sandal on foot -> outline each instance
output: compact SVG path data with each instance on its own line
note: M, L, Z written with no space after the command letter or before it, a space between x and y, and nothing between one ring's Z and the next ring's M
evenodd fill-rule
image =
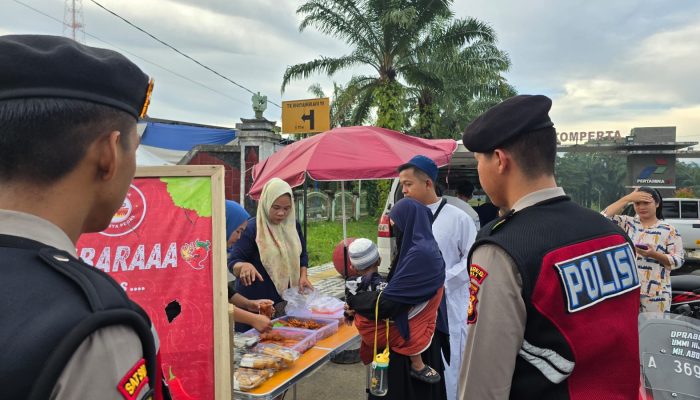
M422 381L430 384L434 384L440 382L441 378L440 374L428 365L424 365L426 366L420 370L416 370L410 367L410 373L411 377Z

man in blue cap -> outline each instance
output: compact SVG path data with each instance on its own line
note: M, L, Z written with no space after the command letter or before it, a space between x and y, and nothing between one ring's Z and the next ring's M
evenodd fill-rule
M469 276L466 263L468 253L476 236L475 222L462 210L450 204L443 198L438 197L436 191L436 183L438 176L438 167L431 159L422 155L418 155L399 167L399 178L404 196L414 198L431 209L434 216L432 230L446 265L445 284L445 297L448 326L447 332L440 332L439 324L436 334L449 334L449 349L443 347L443 355L447 364L444 371L444 381L448 400L456 400L458 381L458 377L462 351L466 344L467 332L467 308L469 296Z
M637 276L633 247L623 232L599 214L574 204L555 181L556 133L548 113L553 102L545 96L519 95L504 101L477 117L466 129L463 136L463 144L475 154L481 185L495 205L511 211L481 229L469 256L469 272L471 280L469 319L470 328L460 375L459 399L536 399L540 400L637 399L639 384L639 353L637 319L639 304L639 280Z

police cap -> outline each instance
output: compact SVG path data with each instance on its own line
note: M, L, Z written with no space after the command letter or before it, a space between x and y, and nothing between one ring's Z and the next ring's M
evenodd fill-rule
M153 82L138 66L119 53L111 50L86 46L65 37L42 35L0 35L0 101L27 98L60 98L82 100L112 107L128 113L137 118L145 116L150 100Z
M551 99L542 95L519 95L510 98L489 109L474 120L465 130L463 136L463 145L472 152L487 153L494 150L519 134L552 128L553 124L548 114L552 104Z

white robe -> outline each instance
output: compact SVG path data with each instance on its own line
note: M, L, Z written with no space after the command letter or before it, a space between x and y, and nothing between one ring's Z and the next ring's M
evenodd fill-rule
M469 273L467 263L467 259L469 251L474 242L477 233L474 221L463 211L447 203L443 208L432 226L432 230L442 254L446 266L445 293L448 317L450 340L450 364L445 366L444 376L448 400L456 400L462 353L465 347L467 339L467 312L469 301ZM435 213L441 202L439 202L427 206Z
M449 196L446 195L442 197L447 201L447 203L452 205L465 212L474 221L477 232L481 226L480 219L478 214L470 204L463 200L457 197Z

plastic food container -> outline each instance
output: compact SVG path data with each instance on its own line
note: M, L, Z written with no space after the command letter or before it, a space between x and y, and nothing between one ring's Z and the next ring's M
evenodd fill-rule
M308 310L293 310L289 312L288 311L287 316L306 318L315 319L336 320L340 323L343 323L344 319L344 309L331 314L315 313Z
M308 310L315 314L324 314L331 315L335 314L339 312L342 314L344 307L344 302L336 298L329 296L321 296L309 302L308 306Z
M315 331L317 342L338 332L339 326L339 321L335 319L306 318L290 316L285 316L272 321L274 326L304 329Z
M316 332L311 330L303 329L281 327L277 327L266 333L261 334L254 330L247 331L245 334L258 335L260 344L274 344L294 350L300 354L305 352L316 344L317 340Z
M292 349L275 344L271 343L263 343L255 347L255 351L261 354L276 357L282 360L282 361L286 366L290 366L300 357L300 353Z
M272 370L243 368L238 368L234 373L234 390L249 391L259 386L271 377L275 373Z

